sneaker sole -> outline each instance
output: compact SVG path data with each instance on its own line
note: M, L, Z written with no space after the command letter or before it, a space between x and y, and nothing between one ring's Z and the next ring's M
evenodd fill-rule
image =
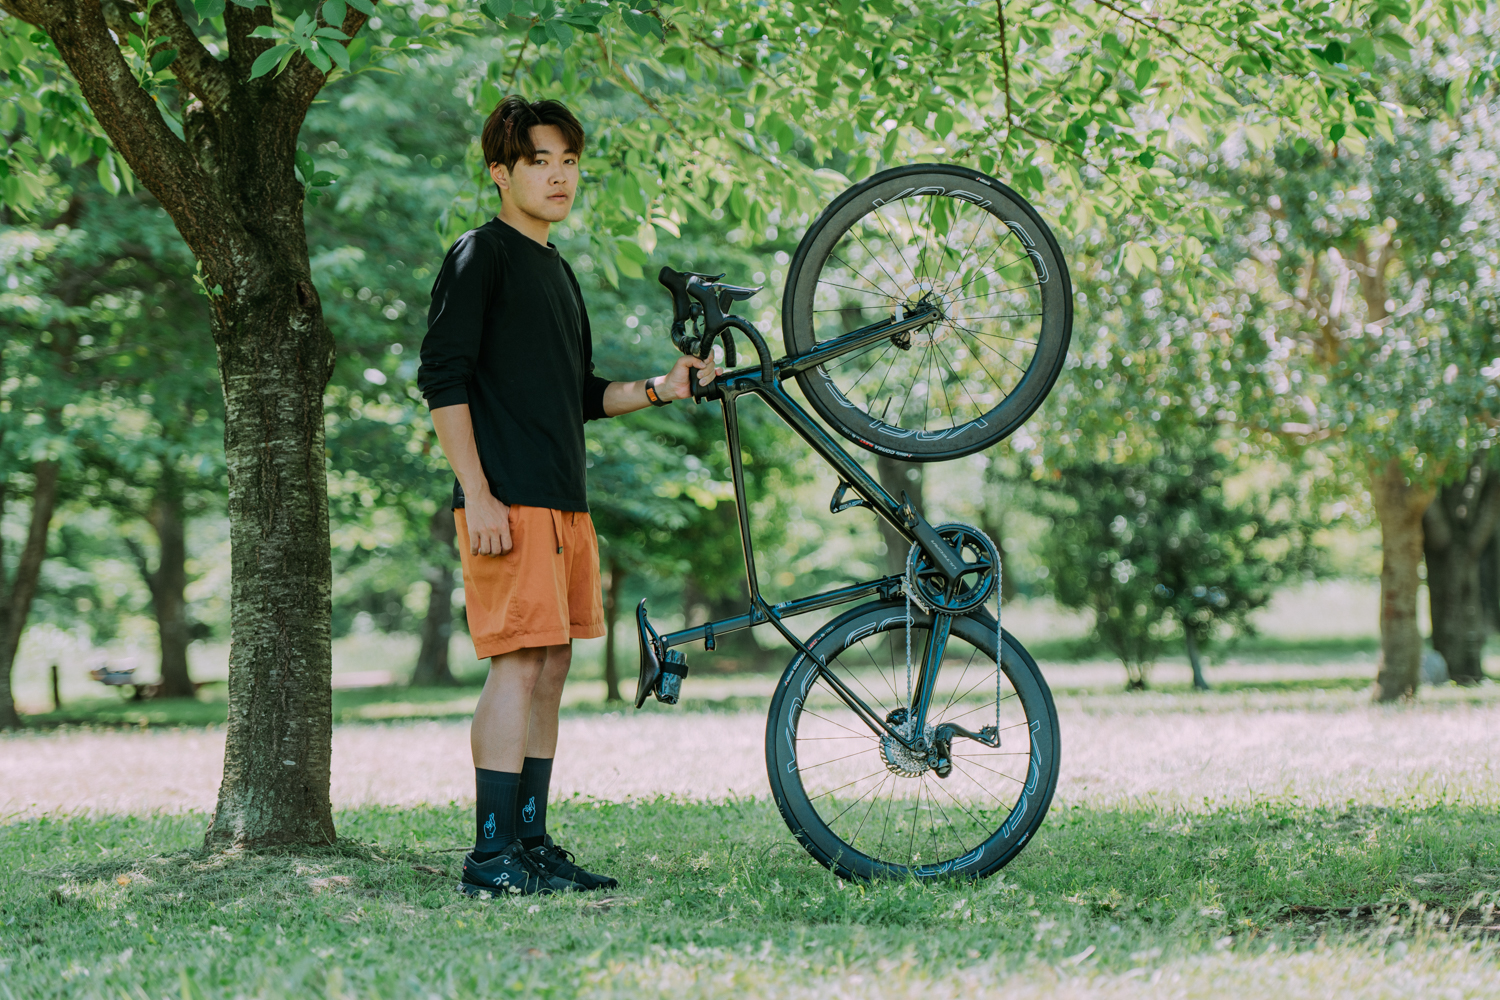
M455 888L458 892L472 898L487 900L515 896L540 895L550 895L555 894L551 888L543 887L528 893L521 889L513 887L510 891L503 891L497 888L478 886L463 882L458 882Z

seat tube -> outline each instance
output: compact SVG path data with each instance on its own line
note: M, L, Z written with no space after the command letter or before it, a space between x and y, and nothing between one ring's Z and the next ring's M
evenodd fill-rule
M749 513L746 498L737 412L737 394L725 392L722 402L726 441L747 577L747 582L753 609L760 599L758 576L754 560Z
M920 738L926 729L928 712L944 652L951 633L953 619L951 615L939 613L933 615L933 620L922 662L918 679L914 710L916 726L912 731L915 738Z

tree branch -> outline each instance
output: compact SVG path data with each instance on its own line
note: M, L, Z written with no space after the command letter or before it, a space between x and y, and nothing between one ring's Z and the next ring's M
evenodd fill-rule
M157 4L151 12L150 28L154 34L167 36L179 54L172 65L173 72L210 112L217 115L229 100L232 91L230 79L223 66L207 49L184 18L175 0ZM136 0L137 10L145 10L140 0Z
M1007 134L1013 125L1015 119L1013 109L1008 51L1007 28L1003 12L1003 0L996 0L998 22L1000 35L1001 55L1007 129Z
M141 89L106 23L100 0L0 0L8 11L48 33L98 122L135 174L167 210L200 259L209 255L222 260L228 255L214 252L211 245L226 238L221 219L228 217L215 186L196 161L188 147L168 127L154 100Z
M1112 11L1121 17L1159 35L1189 58L1199 63L1214 73L1220 73L1219 69L1189 49L1171 32L1154 22L1130 13L1122 7L1105 0L1094 0L1095 3Z
M304 57L294 56L286 71L282 74L278 82L279 95L287 102L291 110L300 117L312 103L327 81L329 74L319 69ZM342 43L346 48L368 20L368 16L347 5L345 20L338 27L349 39Z
M271 40L251 37L251 33L258 27L274 25L270 6L260 6L253 9L247 9L233 2L227 2L223 15L225 24L229 62L232 78L237 81L247 81L254 61L263 52L274 44Z

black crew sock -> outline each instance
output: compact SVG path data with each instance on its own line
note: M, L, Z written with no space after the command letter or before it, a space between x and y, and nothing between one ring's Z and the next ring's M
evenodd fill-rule
M473 855L476 862L482 863L496 856L508 845L517 839L516 823L517 799L521 784L521 774L476 768L477 805L476 810L476 840Z
M528 850L543 845L546 834L546 808L553 762L552 758L541 758L525 757L518 797L517 832L523 844Z

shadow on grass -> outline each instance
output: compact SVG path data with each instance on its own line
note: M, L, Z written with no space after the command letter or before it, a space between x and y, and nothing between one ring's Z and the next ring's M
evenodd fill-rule
M574 799L551 807L551 832L590 866L617 875L623 887L614 894L470 901L452 891L472 821L469 807L367 808L339 814L340 846L312 851L206 854L197 848L207 819L200 815L32 820L3 827L0 855L7 979L18 996L62 996L84 968L97 995L181 995L185 979L199 997L326 992L334 975L354 993L387 997L512 994L570 996L597 991L599 972L627 976L614 989L682 960L698 971L672 995L699 995L698 979L745 976L753 964L794 977L899 962L908 974L940 976L979 959L1004 971L1068 962L1085 952L1100 970L1126 970L1234 949L1298 951L1371 935L1466 937L1491 933L1500 885L1500 820L1490 808L1308 810L1283 803L1203 814L1055 809L1033 844L1002 873L982 882L848 884L835 879L800 851L771 804L760 801L600 803ZM668 980L637 983L643 994L670 993Z

